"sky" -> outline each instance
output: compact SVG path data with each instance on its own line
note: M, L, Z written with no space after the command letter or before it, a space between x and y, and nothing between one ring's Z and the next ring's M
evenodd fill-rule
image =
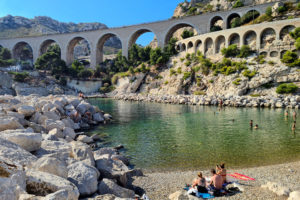
M106 24L109 27L116 27L163 20L171 18L176 7L182 0L0 0L0 17L3 17L9 14L15 16L22 16L28 18L32 18L36 16L48 16L56 20L63 22L73 22L77 23L82 22L98 22ZM149 33L140 37L137 42L144 45L153 39L153 34Z

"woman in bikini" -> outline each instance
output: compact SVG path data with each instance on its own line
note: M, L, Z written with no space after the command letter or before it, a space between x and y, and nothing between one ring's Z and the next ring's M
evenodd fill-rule
M206 184L206 179L203 177L202 172L199 172L198 174L198 178L196 178L193 182L192 187L196 189L197 187L197 191L200 193L207 193Z
M225 163L223 163L219 166L218 164L216 167L217 174L222 176L223 182L223 184L226 183L226 174Z

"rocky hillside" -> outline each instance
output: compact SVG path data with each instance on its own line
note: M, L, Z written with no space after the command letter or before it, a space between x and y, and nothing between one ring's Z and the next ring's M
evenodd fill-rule
M109 28L105 24L99 23L77 23L79 24L72 23L68 23L60 22L49 17L43 16L38 16L32 19L24 18L26 17L14 16L9 15L4 17L0 18L0 38L10 38L28 36L36 36L49 34L64 33L76 32L85 31L104 29ZM120 41L116 38L111 38L106 45L116 49L110 51L116 52L117 50L121 48Z
M176 8L172 17L173 18L174 18L193 15L198 15L203 13L221 10L226 10L231 9L236 7L240 7L244 5L250 5L261 4L271 2L276 0L191 0L190 2L186 1L182 3L179 4Z

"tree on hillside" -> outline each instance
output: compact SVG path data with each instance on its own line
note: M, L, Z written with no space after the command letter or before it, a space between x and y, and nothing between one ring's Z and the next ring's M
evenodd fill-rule
M194 32L192 31L188 31L190 30L185 29L181 35L182 39L187 39L185 38L193 37L194 36Z

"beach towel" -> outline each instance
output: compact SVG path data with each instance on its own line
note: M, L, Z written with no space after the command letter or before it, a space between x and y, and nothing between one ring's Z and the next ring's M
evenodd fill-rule
M199 198L207 199L211 199L215 197L214 196L208 193L198 193L196 196Z
M228 176L230 176L240 180L248 181L252 180L253 182L255 179L242 174L236 173L232 174L228 174Z

